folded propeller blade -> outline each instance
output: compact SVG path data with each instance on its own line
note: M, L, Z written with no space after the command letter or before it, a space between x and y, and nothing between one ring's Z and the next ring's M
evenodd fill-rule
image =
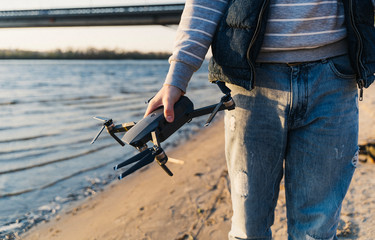
M104 130L105 126L102 126L102 127L98 133L93 139L91 142L92 145L97 139L102 132Z
M223 101L220 101L216 106L215 108L209 117L204 126L206 126L206 127L210 125L211 122L219 110L222 105L223 105Z
M104 117L97 116L93 117L93 118L100 121L105 122L109 120L111 119L109 119Z

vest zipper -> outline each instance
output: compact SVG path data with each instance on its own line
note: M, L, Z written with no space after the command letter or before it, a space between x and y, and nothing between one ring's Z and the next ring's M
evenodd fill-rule
M263 3L261 10L259 14L256 28L253 36L250 42L247 52L247 60L248 64L250 67L252 79L251 78L252 82L251 89L255 88L254 87L255 77L255 67L250 58L250 53L251 49L255 42L259 34L261 27L261 23L264 12L267 4L268 4L269 0L264 0Z
M356 58L357 56L356 67L359 75L359 79L357 81L358 87L360 91L359 96L359 101L362 101L363 99L363 88L365 84L364 81L363 76L362 78L360 68L365 69L361 60L362 50L363 46L362 45L362 40L358 30L354 22L353 4L353 0L349 0L349 8L350 14L349 19L350 17L350 22L356 35L358 42L358 48Z

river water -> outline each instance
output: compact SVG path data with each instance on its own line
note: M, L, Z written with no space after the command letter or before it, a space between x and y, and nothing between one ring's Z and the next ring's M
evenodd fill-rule
M0 66L0 239L21 234L40 222L49 220L70 203L87 197L102 189L109 183L115 181L118 173L113 171L114 165L137 153L133 148L128 146L122 147L104 132L94 145L89 144L100 128L100 123L91 117L96 116L105 116L114 119L115 123L121 123L141 120L146 107L145 102L160 88L169 66L167 60L1 60ZM207 81L207 62L194 76L190 84L187 96L193 101L195 108L218 102L222 94L218 88ZM202 117L187 124L162 145L168 150L169 146L176 145L191 134L199 130L207 117Z

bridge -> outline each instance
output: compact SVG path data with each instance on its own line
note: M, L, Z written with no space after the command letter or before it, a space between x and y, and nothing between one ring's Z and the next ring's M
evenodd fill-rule
M49 9L23 10L14 10L0 11L0 28L39 27L56 27L89 26L105 26L128 25L171 25L178 24L185 4L165 4L163 5L145 5L129 6L107 7L73 8Z

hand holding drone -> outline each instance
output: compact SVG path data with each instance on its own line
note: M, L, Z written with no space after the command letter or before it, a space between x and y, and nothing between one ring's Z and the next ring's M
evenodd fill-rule
M149 164L154 160L157 162L168 175L172 176L173 174L166 165L168 158L163 149L161 148L160 143L164 141L186 123L190 122L193 118L205 115L210 114L205 126L209 125L218 111L235 109L235 104L230 94L230 89L225 86L224 83L218 82L217 84L225 95L221 99L219 103L194 110L193 104L189 98L183 96L174 104L175 118L173 122L169 123L165 120L162 107L160 107L137 123L132 122L115 125L111 119L100 117L93 117L96 119L104 122L102 127L90 144L94 143L105 128L110 135L122 146L126 144L131 145L141 152L140 153L115 166L114 171L130 164L136 163L121 174L118 178L121 179L141 168ZM121 140L114 133L126 132ZM154 145L148 148L147 144L150 140Z

